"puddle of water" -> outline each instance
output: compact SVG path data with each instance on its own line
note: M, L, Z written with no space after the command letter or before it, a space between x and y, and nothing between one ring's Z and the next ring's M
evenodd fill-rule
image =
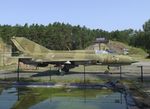
M84 109L82 108L89 109L125 109L127 108L125 99L124 94L118 92L114 92L110 90L96 89L85 89L87 90L79 89L62 89L42 88L9 88L7 89L3 89L0 95L0 109L45 109Z
M16 88L9 88L7 89L3 89L0 95L0 109L9 109L16 103L17 99L18 99L16 95L17 93Z
M35 105L30 107L30 109L41 109L41 106L44 109L68 109L66 108L73 109L84 109L82 108L87 109L126 109L126 105L125 100L123 96L123 95L120 94L122 93L113 93L109 95L96 95L96 97L89 98L77 97L54 97L50 99L45 100ZM93 91L94 93L94 90Z
M52 94L51 97L47 98L47 99L37 103L29 107L31 108L28 109L42 109L40 108L47 109L67 109L65 108L74 109L107 109L126 109L127 107L125 99L124 94L117 92L111 92L107 90L103 90L89 89L91 90L85 89L87 90L79 90L78 94L79 93L81 94L77 95L75 93L69 92L67 95L67 93L63 96L64 95L59 95L55 96L55 94L51 93Z

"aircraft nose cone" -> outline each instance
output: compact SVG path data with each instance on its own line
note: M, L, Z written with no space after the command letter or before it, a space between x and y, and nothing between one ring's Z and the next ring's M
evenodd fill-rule
M134 63L139 62L131 57L129 57L129 61L132 63Z
M133 63L140 62L138 60L132 59L131 63Z
M120 61L124 63L131 64L137 62L136 60L129 56L120 56Z

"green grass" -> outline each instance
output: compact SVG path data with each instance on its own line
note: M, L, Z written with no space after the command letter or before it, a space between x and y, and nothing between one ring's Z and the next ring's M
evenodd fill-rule
M129 56L130 56L138 60L148 60L150 59L146 59L147 55L148 55L144 50L140 48L130 47L129 52Z
M84 82L83 78L79 77L81 78L74 77L76 78L70 77L72 78L66 77L65 78L60 76L58 77L52 77L52 78L51 82L48 77L46 78L33 78L31 79L32 81L45 82L62 83L62 84L75 83L84 83ZM104 79L99 79L86 77L86 78L85 82L88 83L103 83L107 81Z
M17 67L17 65L13 64L14 65L10 65L0 66L0 70L13 71L11 70L15 71Z
M96 72L105 71L107 68L107 66L95 65L91 65L89 66L85 66L85 72ZM79 72L84 72L84 66L80 65L79 67L76 67L70 70L70 71Z

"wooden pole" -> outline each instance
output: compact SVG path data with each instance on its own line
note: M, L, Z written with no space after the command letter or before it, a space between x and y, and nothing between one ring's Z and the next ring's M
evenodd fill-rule
M122 68L120 64L120 81L122 78Z
M20 80L19 76L21 75L19 75L20 69L20 59L18 57L18 62L17 75L17 82L21 81Z
M141 81L143 84L144 79L143 81L143 66L140 66L141 70Z
M86 79L85 70L85 64L84 66L84 85L86 83Z
M141 76L140 79L142 83L144 82L143 75L143 66L138 66L136 67L140 67L141 72Z
M50 74L49 79L51 82L51 65L50 68L50 73L49 71Z

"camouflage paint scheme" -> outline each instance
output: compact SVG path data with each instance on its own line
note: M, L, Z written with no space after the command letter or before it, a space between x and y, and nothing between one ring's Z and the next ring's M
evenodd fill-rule
M28 39L23 37L14 37L10 40L13 42L17 49L23 53L25 57L29 57L27 58L23 58L20 60L26 64L33 64L39 66L46 66L49 64L54 64L57 66L63 65L63 68L68 69L65 71L69 71L70 68L73 68L79 65L92 65L96 64L109 65L127 65L132 63L135 62L131 57L122 55L104 54L96 54L94 50L78 50L64 51L50 50Z

